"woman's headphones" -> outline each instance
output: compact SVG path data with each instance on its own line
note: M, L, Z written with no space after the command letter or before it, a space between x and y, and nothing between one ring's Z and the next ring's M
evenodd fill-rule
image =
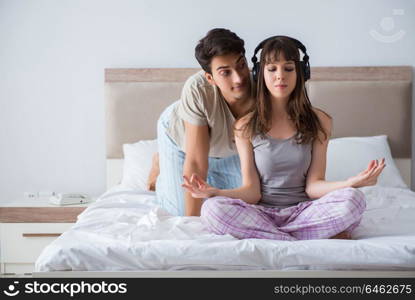
M260 64L257 60L256 53L257 55L258 51L262 49L267 42L271 40L276 38L283 37L290 39L297 47L297 48L301 50L304 55L303 59L300 63L300 67L303 73L304 77L304 81L306 81L311 78L310 77L310 72L309 57L306 52L306 48L301 42L296 39L286 36L275 36L268 38L261 42L255 49L254 54L251 60L253 64L252 73L254 80L257 81L258 75L260 71Z

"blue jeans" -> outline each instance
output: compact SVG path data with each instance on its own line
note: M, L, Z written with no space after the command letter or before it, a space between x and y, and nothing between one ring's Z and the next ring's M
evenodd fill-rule
M178 100L165 109L158 120L157 127L157 134L159 158L160 173L157 179L156 186L157 203L172 215L184 216L184 191L181 185L183 182L183 166L185 158L185 154L167 134L166 132L169 125L170 115L174 107L178 102ZM207 182L213 186L222 189L231 189L241 186L241 177L239 155L222 158L210 157L208 159L209 165L207 178Z

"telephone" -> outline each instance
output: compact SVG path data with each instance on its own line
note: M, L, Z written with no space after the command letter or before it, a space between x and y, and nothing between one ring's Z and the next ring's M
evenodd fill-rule
M86 194L82 193L59 193L56 195L54 195L49 198L49 202L56 205L63 206L61 205L81 204L86 203L90 201L90 196Z

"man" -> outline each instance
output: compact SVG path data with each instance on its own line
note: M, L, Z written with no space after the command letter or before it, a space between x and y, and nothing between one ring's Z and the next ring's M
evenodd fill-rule
M184 85L180 100L172 104L162 113L158 122L158 142L159 152L153 161L153 167L149 179L149 186L157 176L156 186L157 200L161 206L174 215L198 216L204 199L193 198L189 192L185 192L181 186L183 182L183 175L190 177L194 172L212 185L219 188L235 188L241 184L240 165L233 138L233 125L235 120L245 115L253 103L251 79L245 56L244 41L234 33L226 29L212 29L199 42L195 49L195 56L203 70L190 77ZM159 166L159 174L157 178L158 171L157 162Z

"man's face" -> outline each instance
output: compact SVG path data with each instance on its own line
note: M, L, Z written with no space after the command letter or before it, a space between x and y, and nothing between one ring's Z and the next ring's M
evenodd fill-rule
M212 74L207 73L205 74L207 79L212 85L216 85L220 90L225 99L229 102L246 99L250 94L251 87L249 70L245 58L242 54L237 54L234 53L215 57L211 60L211 68Z

